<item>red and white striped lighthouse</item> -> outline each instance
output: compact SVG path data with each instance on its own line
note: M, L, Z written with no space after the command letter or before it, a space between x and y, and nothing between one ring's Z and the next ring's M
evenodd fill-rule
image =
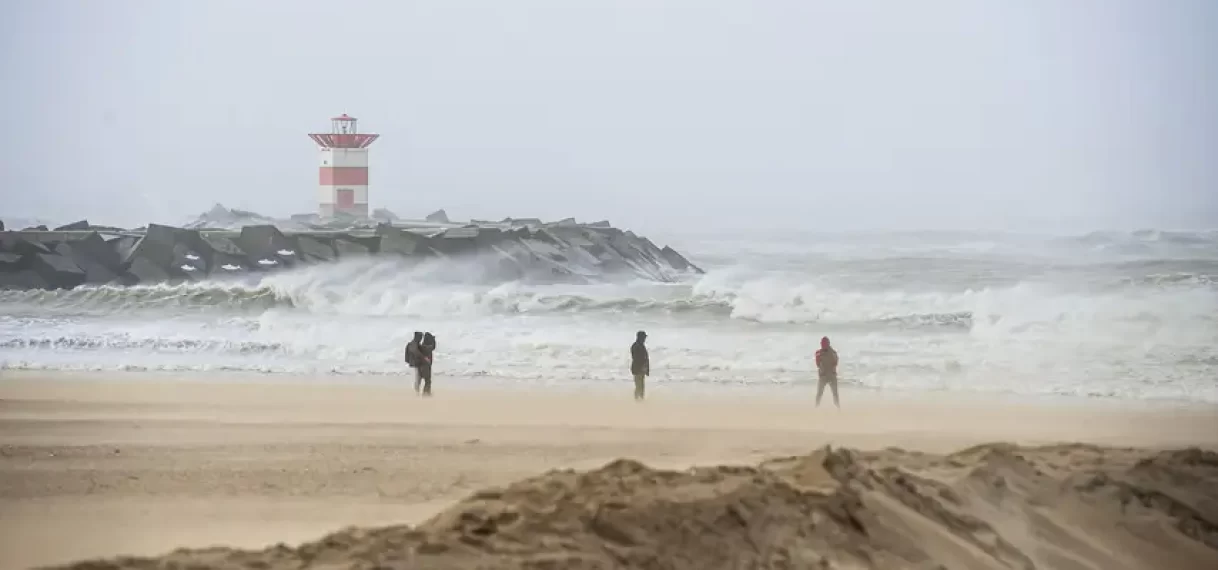
M357 132L357 119L346 114L331 119L332 132L308 134L321 148L321 159L319 171L319 214L323 217L332 217L339 212L359 217L369 217L368 196L368 148L380 135Z

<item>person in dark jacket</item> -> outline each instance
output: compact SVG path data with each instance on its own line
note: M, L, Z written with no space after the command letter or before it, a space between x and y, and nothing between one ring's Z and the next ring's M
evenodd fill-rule
M412 340L407 343L405 347L405 362L409 367L414 368L417 366L417 360L419 347L423 338L423 333L419 331L415 331L413 334Z
M650 374L649 363L649 357L645 342L647 336L644 331L638 331L636 335L636 340L631 346L631 372L634 378L635 388L634 396L636 400L643 400L645 396L645 378Z
M819 406L826 384L831 388L834 404L840 409L838 394L838 380L837 376L838 354L831 346L828 337L821 337L821 349L815 353L815 360L818 371L818 386L815 405Z
M415 391L419 392L420 380L418 373L418 365L421 358L420 346L423 338L423 333L419 331L414 331L412 340L407 343L404 350L405 363L411 368L415 369Z
M417 372L416 389L417 391L419 383L422 383L422 396L431 396L432 369L434 354L436 347L436 338L429 332L425 332L419 345L420 358L418 366L416 368Z

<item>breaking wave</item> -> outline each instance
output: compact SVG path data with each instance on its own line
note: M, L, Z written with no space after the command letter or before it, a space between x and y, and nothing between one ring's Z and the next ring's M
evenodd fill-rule
M51 314L122 315L171 311L177 314L228 312L236 314L256 314L270 310L296 310L309 313L354 316L425 316L439 312L494 315L530 315L590 313L626 313L668 315L697 315L761 322L807 322L832 321L835 315L809 304L810 299L795 291L788 299L754 299L746 292L693 293L697 286L674 287L667 298L642 298L586 295L568 292L526 290L510 285L484 289L395 291L382 290L357 296L320 290L291 291L268 285L252 286L201 284L81 288L69 291L0 292L0 302ZM872 313L863 317L880 324L912 326L934 326L967 327L971 321L970 311L951 311L939 313L911 314Z
M104 316L208 315L255 316L271 311L295 312L303 315L359 317L401 317L624 314L735 320L765 324L812 324L845 327L950 328L967 330L1037 313L1042 320L1061 322L1081 317L1141 320L1205 317L1218 297L1218 277L1210 273L1139 273L1163 268L1157 264L1137 263L1132 276L1113 276L1102 288L1090 284L1072 289L1033 281L1017 281L1011 286L912 291L903 282L879 289L851 289L791 272L760 272L737 268L718 270L687 283L658 283L642 281L580 285L533 285L516 282L478 284L467 267L427 268L405 267L389 262L358 261L273 274L248 282L205 282L124 287L85 287L64 291L0 291L0 301L15 314L46 316ZM1206 266L1201 269L1218 273L1218 267Z
M1083 235L1063 239L1058 242L1068 245L1079 246L1094 252L1138 257L1151 256L1170 259L1200 256L1211 258L1218 252L1218 230L1190 231L1174 231L1150 229L1128 232L1094 232Z
M742 255L683 282L613 279L575 284L533 279L510 281L480 261L405 264L376 258L305 267L244 280L114 288L88 287L65 291L0 291L0 369L215 370L386 375L401 373L400 350L412 330L432 330L441 339L445 377L548 383L621 380L625 345L639 328L648 330L664 381L713 384L780 385L806 382L818 337L829 334L843 351L843 381L876 388L957 389L1218 401L1218 260L1218 252L1156 258L1005 254L993 251L932 255L907 247L864 254L791 249L760 256Z
M1190 246L1205 246L1218 247L1218 230L1180 231L1153 229L1143 229L1125 232L1105 231L1093 232L1070 239L1085 243L1094 244L1162 243Z
M275 291L268 287L248 287L236 284L204 283L192 283L176 285L154 285L129 287L85 286L69 290L0 291L0 302L16 307L36 308L51 313L84 313L98 315L127 313L133 311L166 309L198 311L230 310L234 311L265 310L280 306L291 306L291 300L278 297Z
M221 351L248 354L271 352L281 352L290 348L287 343L277 342L238 341L216 339L143 338L127 334L119 333L95 337L67 336L9 339L0 342L0 348L17 349L134 350L151 350L159 352L182 352Z

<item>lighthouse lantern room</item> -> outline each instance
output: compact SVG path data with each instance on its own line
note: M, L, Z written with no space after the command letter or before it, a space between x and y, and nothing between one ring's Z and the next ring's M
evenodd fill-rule
M358 132L356 118L343 114L331 119L332 127L330 133L319 133L309 134L310 138L319 145L321 152L319 170L319 215L328 218L341 214L364 218L369 216L368 171L368 148L380 135Z

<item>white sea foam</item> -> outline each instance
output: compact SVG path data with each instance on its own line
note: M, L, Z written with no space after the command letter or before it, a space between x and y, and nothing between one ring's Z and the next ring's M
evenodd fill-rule
M1092 236L1037 242L976 235L930 240L919 249L917 240L902 236L888 251L877 237L836 246L821 239L801 251L797 242L743 244L736 263L715 263L707 275L679 284L637 280L578 285L495 281L493 270L477 262L405 264L374 258L272 274L254 281L0 293L0 361L7 368L203 370L362 374L401 374L401 348L413 330L431 330L439 337L438 374L471 382L490 377L545 384L623 381L628 347L637 329L648 329L657 383L685 386L797 384L811 381L812 354L821 335L830 335L841 352L845 381L878 389L971 390L1218 401L1218 240L1205 233L1189 236ZM1121 251L1096 258L1095 245L1148 242L1175 247L1167 254ZM707 245L720 260L731 260L723 243ZM699 247L684 245L697 259Z

